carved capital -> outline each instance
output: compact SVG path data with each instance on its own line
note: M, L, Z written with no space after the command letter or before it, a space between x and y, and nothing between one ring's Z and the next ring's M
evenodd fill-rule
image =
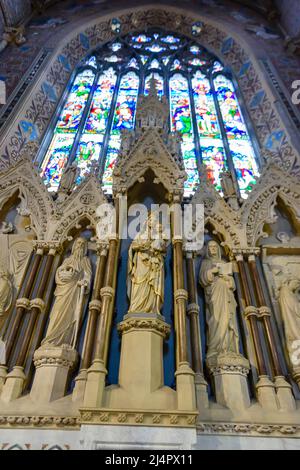
M41 312L45 311L46 305L43 299L39 298L35 298L30 301L30 309L36 308Z
M48 345L44 345L34 352L34 364L36 368L45 366L71 368L74 366L77 360L78 354L75 350L69 347L52 347Z
M188 300L188 294L186 290L184 289L178 289L174 292L174 296L176 301L180 300L184 300L184 301Z
M226 374L231 374L235 375L235 374L247 376L249 372L250 368L249 361L240 354L230 353L225 353L218 356L209 357L207 361L207 365L213 375Z
M131 330L141 329L142 330L153 330L161 334L165 339L169 335L171 330L170 326L157 315L153 314L153 316L145 316L144 318L140 316L131 316L131 314L128 314L128 317L118 324L118 331L122 334Z
M17 299L16 303L16 307L19 308L29 309L30 305L30 300L26 298L20 298L18 299Z
M101 297L106 297L113 298L115 291L115 289L111 287L107 286L102 288L101 287L100 293Z
M252 316L257 318L259 315L259 313L257 307L253 306L247 306L244 310L244 312L243 312L246 319L247 319Z
M101 308L102 302L99 300L92 300L89 304L89 310L95 310L100 313L101 312Z
M195 303L192 303L187 306L187 314L191 315L193 314L198 315L200 311L200 309L199 305Z
M271 312L270 308L266 306L263 306L258 309L259 313L259 317L262 318L266 316L271 316Z

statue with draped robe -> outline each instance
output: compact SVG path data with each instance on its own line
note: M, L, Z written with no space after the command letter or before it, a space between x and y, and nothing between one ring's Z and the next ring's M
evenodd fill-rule
M295 351L293 347L293 343L300 340L300 303L299 296L300 284L300 280L296 279L287 279L281 286L279 292L279 302L281 310L284 325L285 335L288 351L291 357Z
M58 347L66 346L71 347L75 347L79 329L82 319L85 302L90 286L92 273L90 260L87 256L87 241L82 238L77 238L73 245L71 255L65 259L61 266L57 269L55 278L56 284L56 288L54 293L55 299L51 312L46 336L42 342L42 347L47 347L51 346Z
M129 249L128 264L128 296L130 300L130 305L128 313L154 313L159 314L164 301L164 258L166 251L166 241L164 237L161 225L153 214L150 214L143 228L133 241Z
M204 289L207 308L208 339L207 340L208 346L207 359L222 354L234 354L239 355L239 343L238 330L236 316L236 303L234 295L235 285L233 276L231 263L226 263L221 257L221 249L219 245L216 241L212 240L207 243L205 258L201 265L199 282Z

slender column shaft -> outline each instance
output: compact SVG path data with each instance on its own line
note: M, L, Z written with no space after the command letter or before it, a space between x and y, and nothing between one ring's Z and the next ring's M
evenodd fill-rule
M101 294L102 300L100 320L96 338L95 351L95 359L98 359L104 361L105 345L105 340L107 335L108 329L110 332L109 316L109 312L110 306L113 296L113 284L114 274L115 260L117 253L117 247L118 243L117 238L112 238L109 242L109 252L107 262L107 268L105 276L104 286L101 290Z
M191 339L192 361L193 368L194 372L203 374L202 354L201 349L200 331L199 322L199 307L197 302L197 298L195 278L194 261L192 253L187 253L186 256L187 278L188 290L188 310L190 315Z
M23 317L26 310L25 304L18 306L18 300L17 305L16 314L10 329L6 343L6 359L7 363L9 362L13 348L15 344L15 341L19 332ZM34 256L33 262L31 268L24 290L22 297L26 302L29 298L33 289L34 283L42 258L42 252L37 252Z
M278 350L277 350L275 337L273 329L271 322L269 309L266 305L265 297L260 281L255 259L255 257L249 257L249 261L248 261L255 289L256 296L258 304L260 309L265 307L267 313L262 315L262 320L267 339L271 354L271 359L273 371L275 376L282 376L283 374L279 358Z
M50 274L54 259L54 253L47 255L47 258L41 280L38 288L35 305L31 308L29 320L24 336L22 340L22 344L16 361L16 365L24 368L28 352L28 349L35 331L34 332L37 321L37 319L41 311L44 311L44 306L43 299L48 282Z
M92 355L94 347L95 337L97 326L98 319L99 315L98 304L96 303L100 302L100 289L102 288L104 279L105 268L107 256L107 250L105 249L101 251L101 252L98 258L97 267L94 286L93 290L91 306L89 310L89 315L87 328L86 333L86 339L83 352L82 358L81 369L87 369L91 364Z
M258 374L261 376L267 376L267 371L263 355L262 347L261 346L258 327L257 322L257 317L253 315L249 315L248 318L249 325L252 338L257 362ZM251 307L251 297L247 279L244 263L242 259L237 260L238 265L245 302L245 307Z
M186 325L186 305L187 295L184 289L183 266L182 240L177 239L173 239L174 247L174 259L175 267L177 275L177 289L174 294L178 310L178 323L177 338L178 354L179 364L182 363L187 362L187 348Z

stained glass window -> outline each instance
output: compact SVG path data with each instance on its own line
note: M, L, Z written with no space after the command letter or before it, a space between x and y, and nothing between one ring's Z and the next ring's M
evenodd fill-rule
M48 133L43 148L47 147L41 166L41 175L51 191L57 191L64 167L75 161L80 169L77 184L95 167L98 171L104 191L111 195L113 167L119 154L122 130L134 128L138 93L149 94L150 78L155 77L159 99L164 95L169 100L170 116L170 132L178 131L182 137L182 158L188 178L185 185L185 196L192 196L199 183L199 164L204 163L208 169L208 176L221 194L220 173L225 169L231 171L241 197L247 197L247 191L255 181L258 170L252 143L241 109L232 77L220 60L194 41L178 34L149 29L146 33L142 32L133 35L119 36L82 60L71 84L69 93L58 113L54 130Z

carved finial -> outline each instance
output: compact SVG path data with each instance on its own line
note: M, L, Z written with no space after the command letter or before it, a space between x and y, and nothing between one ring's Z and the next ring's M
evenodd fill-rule
M153 97L154 96L158 96L158 82L154 77L154 75L152 75L149 82L150 85L149 90L149 96Z

